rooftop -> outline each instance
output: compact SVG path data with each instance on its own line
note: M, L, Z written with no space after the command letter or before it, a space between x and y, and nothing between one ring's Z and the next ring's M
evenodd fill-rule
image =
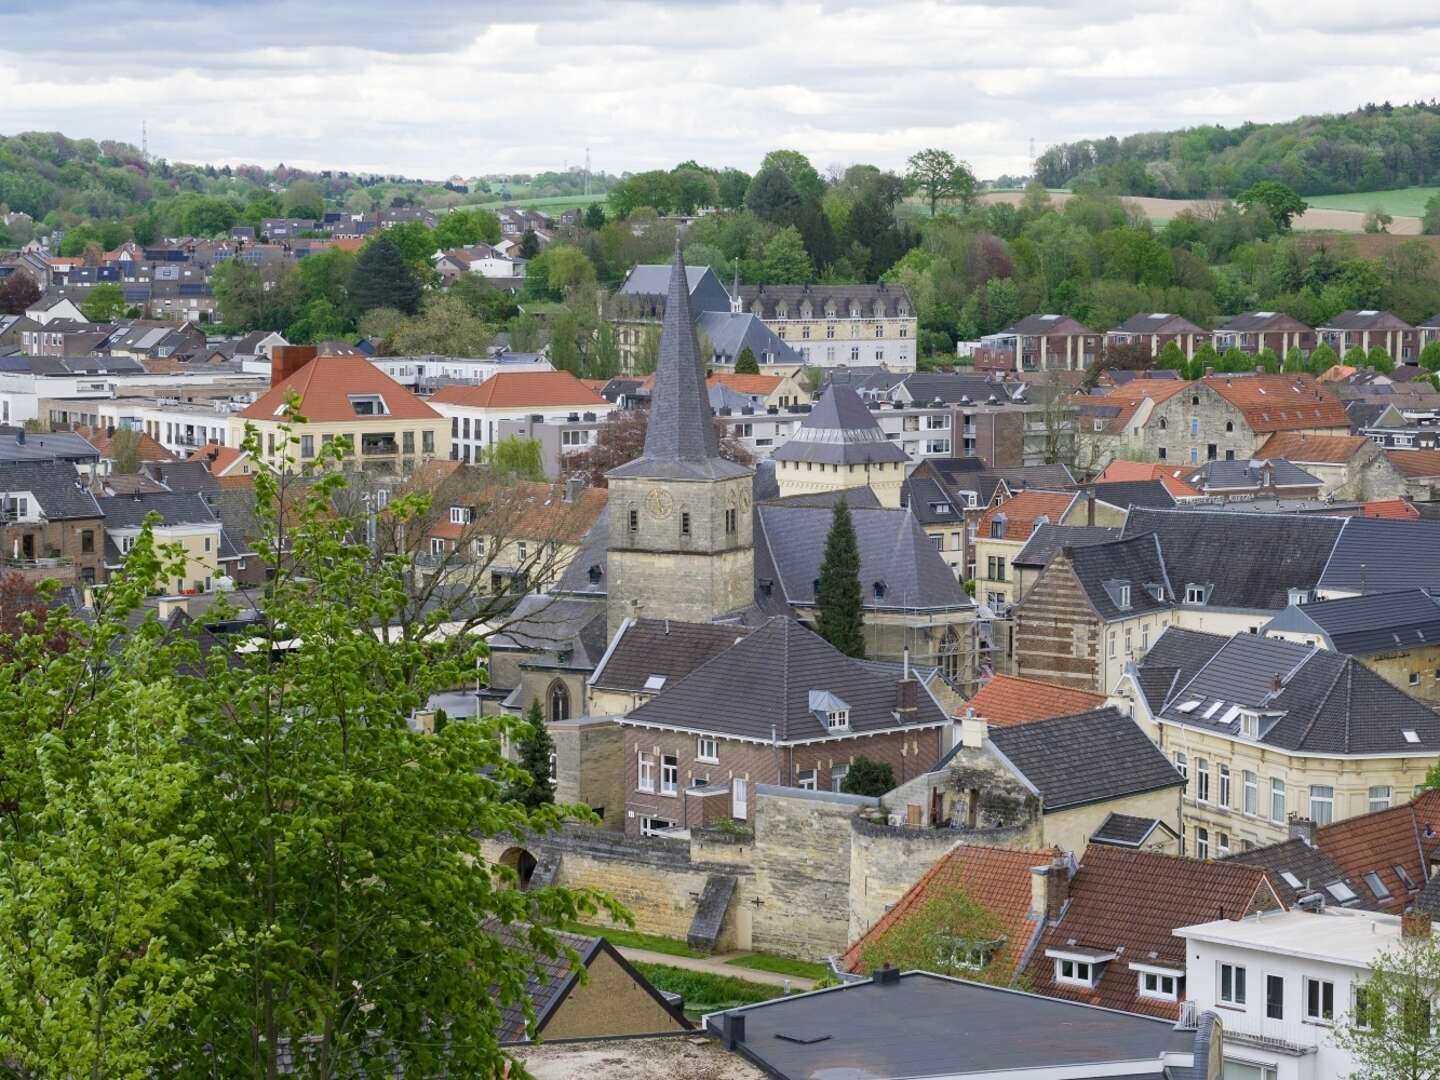
M1368 970L1375 959L1400 942L1400 919L1397 915L1328 906L1319 913L1299 910L1264 912L1237 920L1217 920L1179 928L1174 932L1188 941L1199 941L1316 961L1329 962Z
M1349 417L1339 399L1327 392L1309 374L1254 374L1211 375L1202 380L1205 385L1240 411L1253 431L1258 433L1310 429L1336 429L1338 434L1349 434Z
M979 541L998 539L1010 541L1026 541L1040 524L1059 524L1079 497L1076 492L1059 492L1028 489L987 510L979 519L976 536Z
M1105 704L1105 695L1053 685L1038 681L997 673L971 699L968 704L957 709L957 715L963 715L968 708L992 725L1007 726L1074 714L1100 708Z
M246 420L275 421L280 418L287 394L293 390L301 396L300 412L309 422L320 423L352 422L358 420L383 423L398 420L439 420L439 414L404 387L382 372L366 356L318 356L268 391L237 415Z
M771 455L773 460L848 465L906 462L908 458L903 448L888 439L872 413L852 387L833 383L823 394L789 439Z
M584 410L609 409L610 403L574 375L566 371L525 371L521 372L498 372L477 385L451 384L441 387L429 400L435 403L475 408L556 408L571 407Z

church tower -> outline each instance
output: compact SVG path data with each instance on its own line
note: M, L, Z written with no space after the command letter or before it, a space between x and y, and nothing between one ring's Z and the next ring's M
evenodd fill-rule
M708 400L706 374L696 339L684 261L678 243L671 270L643 456L609 472L608 623L611 637L625 618L636 616L702 622L752 605L754 582L751 504L753 470L722 458Z

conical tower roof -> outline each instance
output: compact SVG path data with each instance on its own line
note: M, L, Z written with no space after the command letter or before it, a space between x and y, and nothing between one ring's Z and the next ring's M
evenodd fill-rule
M677 240L670 276L643 456L611 471L607 476L623 478L720 479L750 474L750 469L722 458L710 408L705 371L694 328L685 263Z

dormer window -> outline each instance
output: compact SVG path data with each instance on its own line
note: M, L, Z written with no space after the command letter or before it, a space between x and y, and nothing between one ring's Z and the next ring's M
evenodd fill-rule
M1239 713L1240 733L1242 737L1250 739L1258 739L1260 734L1260 719L1259 714L1251 711L1243 710Z
M886 583L881 580L876 580L872 586L872 592L875 599L878 600L883 599L886 593L887 587Z
M1146 586L1147 592L1151 595L1153 599L1159 602L1164 602L1164 592L1163 585L1156 583L1151 583Z
M848 730L850 723L850 711L848 703L844 701L834 694L824 690L810 690L809 695L809 706L812 713L823 722L826 729L832 731Z
M1208 589L1205 585L1193 584L1187 584L1185 591L1185 603L1199 605L1203 605L1206 601Z
M356 416L381 416L390 414L383 396L376 394L365 394L363 395L349 395L348 399Z
M1094 965L1088 962L1068 959L1056 960L1055 979L1057 983L1076 986L1093 987L1095 983L1094 972Z
M1058 985L1092 988L1096 985L1106 963L1116 958L1116 953L1103 950L1084 948L1072 944L1068 947L1046 949L1046 956L1055 960L1054 978Z
M1181 973L1159 968L1144 967L1132 963L1131 968L1137 971L1137 996L1144 999L1176 1002L1185 976Z
M1002 514L992 519L990 526L990 538L1005 538L1007 521Z
M1297 588L1290 588L1288 591L1288 602L1290 606L1296 606L1305 604L1309 602L1310 596L1309 590Z
M465 506L450 506L450 524L467 525L473 523L474 517L474 508Z
M849 708L831 710L826 713L826 725L829 730L848 729L849 725Z

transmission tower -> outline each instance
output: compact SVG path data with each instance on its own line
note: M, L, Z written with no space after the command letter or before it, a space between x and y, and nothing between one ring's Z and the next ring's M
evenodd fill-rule
M142 120L142 160L148 163L149 159L148 150L148 128L146 120Z

